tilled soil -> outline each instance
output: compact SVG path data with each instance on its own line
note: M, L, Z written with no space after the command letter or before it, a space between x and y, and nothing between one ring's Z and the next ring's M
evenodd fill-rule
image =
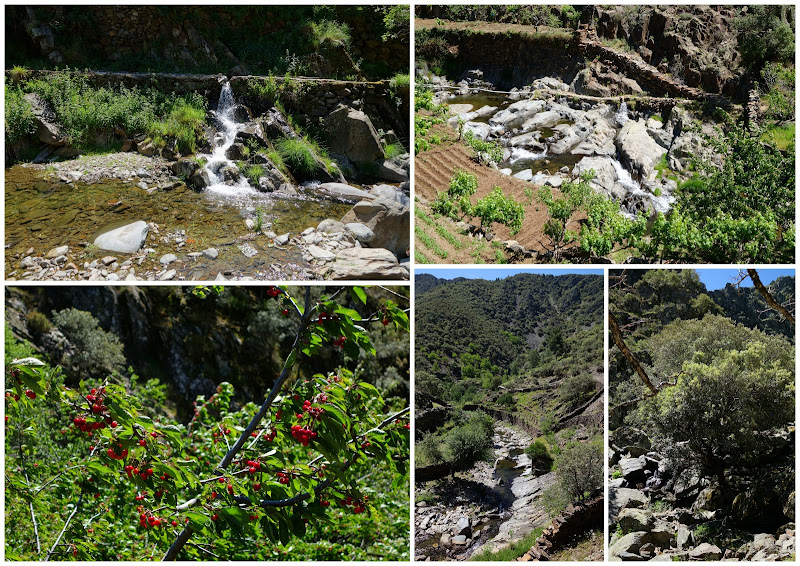
M504 194L523 204L525 215L521 231L513 236L508 227L496 224L492 226L491 232L501 240L515 240L525 248L545 253L548 240L543 232L548 216L546 207L537 200L538 187L530 182L520 180L502 173L497 170L475 162L472 158L473 150L462 143L444 140L440 145L432 146L430 150L419 153L415 158L415 195L420 198L423 205L434 200L437 194L446 190L456 169L462 169L475 175L478 180L478 189L472 200L473 204L490 193L493 187L500 186ZM449 252L448 263L471 263L469 255L462 250L457 250L443 242L442 246ZM444 137L452 134L452 129L445 125L436 125L432 131ZM470 219L475 225L481 224L479 219ZM525 194L526 188L529 194L533 191L532 198ZM577 229L578 223L573 223L572 229ZM560 195L556 189L553 194Z

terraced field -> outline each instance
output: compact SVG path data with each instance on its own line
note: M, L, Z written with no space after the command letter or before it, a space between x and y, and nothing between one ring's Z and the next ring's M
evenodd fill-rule
M538 187L531 183L505 175L495 169L476 163L472 158L474 152L462 143L453 140L455 132L445 124L434 126L433 133L443 140L439 145L432 145L430 149L417 154L415 158L415 217L415 260L419 263L504 263L510 260L501 241L515 240L528 249L544 252L545 248L540 241L547 215L545 207L537 201ZM459 168L475 175L478 180L478 189L472 200L473 204L488 194L494 186L500 186L504 194L513 198L524 205L525 215L522 229L517 235L511 235L509 227L494 224L491 231L498 241L488 242L467 233L452 220L433 214L430 205L439 192L446 190L454 173ZM481 221L467 217L464 221L478 225Z

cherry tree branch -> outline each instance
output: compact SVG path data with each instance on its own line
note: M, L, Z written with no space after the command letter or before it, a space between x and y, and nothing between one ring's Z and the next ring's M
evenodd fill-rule
M72 512L69 516L62 529L60 533L56 539L52 547L45 558L45 561L49 561L51 556L55 551L68 527L80 507L82 501L83 495L82 491L79 496L78 500Z
M622 337L618 323L614 315L609 311L608 316L609 326L614 342L620 350L624 357L629 361L644 384L654 395L658 393L658 391L649 378L644 369L626 345Z

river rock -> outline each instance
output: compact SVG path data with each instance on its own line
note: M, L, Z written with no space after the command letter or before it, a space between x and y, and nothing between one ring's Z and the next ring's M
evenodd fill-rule
M331 252L320 247L315 245L309 245L307 249L310 255L315 259L321 261L330 261L334 260L336 256Z
M645 471L647 468L647 462L643 456L638 458L624 458L620 459L619 464L621 470L624 477L628 483L633 485L644 482L646 478Z
M49 259L53 259L67 254L69 250L69 245L63 245L65 246L60 246L52 249L47 253L45 257Z
M646 178L658 163L662 156L666 154L666 149L660 145L648 134L644 120L634 121L630 120L618 132L615 143L620 152L621 160L629 169L637 172L641 177Z
M441 534L440 541L440 545L445 547L449 547L451 544L451 538L452 538L449 532L444 532Z
M378 178L393 182L403 183L409 180L409 174L407 166L404 166L402 162L397 159L378 161L378 169L376 175Z
M468 540L468 537L464 535L458 535L453 537L452 536L451 542L453 545L462 546L466 545Z
M357 162L373 162L383 157L383 149L378 135L369 117L362 111L341 104L325 118L326 132L329 149L334 153L342 154L352 161Z
M354 202L366 199L370 200L375 198L372 194L356 187L341 183L323 183L318 186L318 190L322 196Z
M593 169L595 175L592 183L607 195L620 200L625 197L626 191L621 186L616 183L617 179L617 174L611 157L583 157L575 166L572 171L572 175L579 176Z
M216 259L219 255L219 251L215 248L209 248L202 251L203 256L209 259Z
M274 239L275 244L280 245L286 245L288 242L290 238L290 233L285 233L287 234L280 235L275 238Z
M355 239L363 244L368 244L375 238L375 233L367 226L361 223L349 223L343 226L346 231L353 235Z
M159 281L166 281L171 280L176 276L177 272L175 269L170 269L163 274L159 277Z
M164 254L160 259L160 263L164 265L168 265L173 262L177 260L177 256L174 254Z
M325 274L327 279L340 280L370 280L401 279L405 280L409 278L409 274L407 270L400 266L395 255L388 250L377 248L350 248L337 252L335 261L329 264Z
M722 551L716 546L709 543L703 543L689 551L689 557L694 560L715 561L722 558Z
M410 199L403 191L391 185L381 184L380 185L376 185L371 189L370 193L376 197L384 197L388 199L393 200L407 207L410 207Z
M489 124L496 130L508 131L518 127L545 108L545 102L541 100L524 100L510 105L505 109L498 112L489 120ZM525 128L529 131L537 128Z
M329 234L340 233L344 232L344 224L338 221L331 219L326 219L321 221L317 227L317 231L323 233Z
M102 250L113 251L123 253L134 253L138 251L144 243L150 228L146 222L139 220L103 233L94 240L93 244Z
M170 165L170 170L176 175L183 178L188 179L200 168L200 164L193 158L182 158Z
M355 222L364 224L375 233L375 237L370 243L371 247L388 249L398 257L406 257L410 244L410 219L409 208L384 197L379 197L373 201L363 200L355 205L340 221L345 224Z
M463 129L464 133L471 132L474 138L485 140L489 138L492 134L492 129L488 124L481 122L466 122Z

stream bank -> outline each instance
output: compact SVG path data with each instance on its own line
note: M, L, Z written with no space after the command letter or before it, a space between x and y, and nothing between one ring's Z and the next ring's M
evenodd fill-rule
M549 521L549 515L535 503L542 491L555 482L555 474L551 472L537 477L533 476L530 459L524 452L533 439L527 434L498 421L493 438L494 464L479 461L470 471L454 473L450 478L424 485L425 489L432 493L437 502L428 503L426 498L419 499L421 487L417 487L417 500L415 518L415 560L466 560L479 549L486 548L495 550L522 538L536 528L545 526Z

